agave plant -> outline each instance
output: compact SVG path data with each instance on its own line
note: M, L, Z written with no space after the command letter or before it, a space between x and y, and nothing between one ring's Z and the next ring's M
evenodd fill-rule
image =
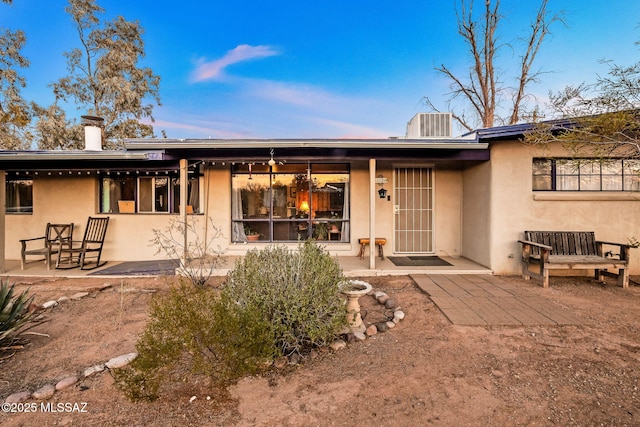
M14 297L14 285L10 285L8 280L0 285L0 351L5 346L10 344L25 330L29 323L33 322L36 313L28 309L35 296L29 296L26 290L19 295Z

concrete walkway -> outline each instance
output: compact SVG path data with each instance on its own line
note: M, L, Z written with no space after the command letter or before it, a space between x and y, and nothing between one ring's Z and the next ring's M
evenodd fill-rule
M423 291L427 293L435 304L454 325L481 326L523 326L546 325L583 325L584 321L567 310L546 298L542 297L514 282L510 283L508 278L490 275L460 274L428 275L424 274L412 274L412 278Z

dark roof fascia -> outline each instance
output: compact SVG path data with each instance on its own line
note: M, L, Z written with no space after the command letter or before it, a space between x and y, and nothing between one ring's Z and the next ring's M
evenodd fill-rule
M181 150L204 149L235 150L244 149L269 148L293 149L297 148L308 149L342 149L359 150L384 149L395 150L399 149L410 150L438 149L451 150L481 150L489 148L486 144L479 143L472 139L378 139L374 140L370 139L234 139L230 140L216 139L167 139L158 138L154 139L133 139L125 140L125 146L129 151L142 150Z
M158 151L134 152L118 150L93 151L77 150L72 150L66 151L60 150L26 151L18 151L0 150L0 162L13 161L28 161L51 160L81 160L92 161L96 160L100 161L109 160L158 160L162 158L162 152Z
M0 151L0 170L48 170L67 169L78 170L132 168L144 166L149 169L173 169L175 161L166 159L161 151L131 152L116 150L95 151L73 150L66 151L60 150L36 151Z

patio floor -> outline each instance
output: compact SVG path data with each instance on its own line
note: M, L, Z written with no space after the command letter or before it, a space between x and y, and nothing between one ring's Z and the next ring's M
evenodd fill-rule
M584 324L583 320L573 314L563 307L546 298L541 296L517 283L501 276L483 275L446 274L442 275L412 274L412 278L423 291L427 293L436 305L453 324L471 326L510 326L575 325Z
M25 270L20 270L20 260L7 260L4 272L0 277L24 276L39 277L80 277L97 275L107 277L128 277L167 274L167 260L143 261L111 261L101 267L94 270L81 270L77 268L65 270L47 269L44 262L34 262L27 264ZM376 269L369 269L369 258L361 259L356 256L344 256L337 259L347 277L423 274L492 274L491 270L465 258L459 257L440 257L452 265L446 266L396 266L386 257L383 261L376 257ZM225 276L240 257L234 256L224 256L219 268L214 271L215 276Z

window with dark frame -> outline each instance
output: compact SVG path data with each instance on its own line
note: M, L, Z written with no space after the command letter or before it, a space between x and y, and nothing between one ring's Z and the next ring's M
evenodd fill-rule
M180 209L179 201L180 187L180 180L176 173L171 173L155 176L127 173L111 173L101 179L101 188L100 213L179 213ZM188 204L188 213L200 213L200 183L201 175L194 174L189 177L187 190Z
M630 159L593 159L585 158L581 159L559 158L534 158L532 168L532 191L640 191L640 160Z
M349 242L349 183L350 173L348 164L285 163L272 166L256 164L237 164L232 166L232 241L237 242L257 241L272 242L292 242L312 238L322 241Z
M6 191L5 214L33 214L33 179L13 178L7 177L5 189Z

